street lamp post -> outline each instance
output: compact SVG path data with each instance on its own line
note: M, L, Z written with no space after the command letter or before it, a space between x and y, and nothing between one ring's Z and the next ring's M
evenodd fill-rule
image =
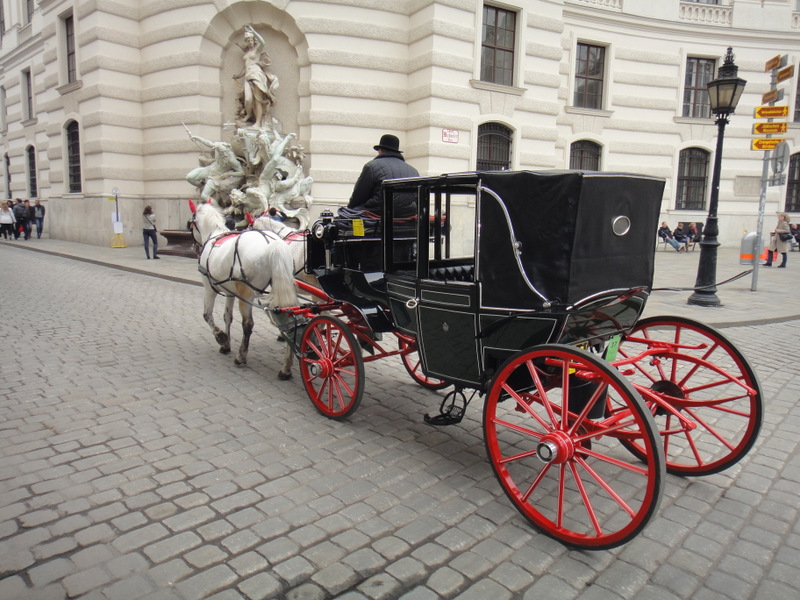
M722 66L718 70L718 77L707 85L712 113L717 117L715 122L718 128L715 159L712 176L709 210L700 245L700 256L694 293L688 298L688 304L703 306L720 306L721 302L716 293L716 274L718 242L717 238L719 233L717 215L724 130L729 121L729 115L733 114L744 89L746 81L738 77L738 67L734 63L734 56L729 46Z

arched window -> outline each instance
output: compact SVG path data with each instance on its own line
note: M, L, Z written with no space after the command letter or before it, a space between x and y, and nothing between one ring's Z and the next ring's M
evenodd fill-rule
M66 125L67 152L68 188L69 193L78 193L82 192L80 150L79 127L77 122L73 120Z
M787 176L787 185L785 209L786 212L800 212L800 153L796 153L791 156Z
M701 148L688 148L681 151L679 161L676 200L675 209L680 210L704 210L708 175L709 153Z
M28 173L28 181L29 187L28 194L30 198L34 198L38 197L38 191L36 167L35 147L31 146L26 147L26 153Z
M484 123L478 127L477 170L507 170L511 168L511 150L512 130L499 123Z
M580 170L599 171L600 167L601 146L594 142L586 140L581 140L573 143L570 148L570 169Z

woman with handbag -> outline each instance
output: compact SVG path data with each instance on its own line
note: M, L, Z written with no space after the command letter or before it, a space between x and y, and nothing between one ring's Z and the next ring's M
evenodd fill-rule
M782 254L782 262L777 268L785 268L787 261L787 254L791 246L791 232L789 215L785 213L780 213L778 217L778 223L775 229L771 234L771 239L768 247L767 262L761 266L767 267L771 267L773 260L773 252Z
M159 259L158 252L158 234L156 226L156 216L151 206L147 205L144 209L143 214L143 239L144 247L147 259L150 259L149 246L149 241L152 240L153 246L153 259Z

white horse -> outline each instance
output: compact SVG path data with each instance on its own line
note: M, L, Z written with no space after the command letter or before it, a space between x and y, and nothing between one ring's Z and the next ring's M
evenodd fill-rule
M306 232L290 227L279 221L274 219L268 215L264 215L254 220L251 225L252 229L260 231L267 231L275 233L286 243L290 250L292 256L294 267L294 276L302 279L307 280L304 276L305 258Z
M239 298L239 308L242 318L243 337L235 362L238 366L246 364L250 338L254 324L252 313L254 299L271 285L271 295L270 308L296 306L298 302L293 276L293 260L288 246L274 233L251 230L240 232L229 231L225 225L225 218L221 211L209 203L202 204L196 208L190 200L193 216L192 230L195 241L203 246L198 261L198 268L204 276L205 299L203 316L212 329L221 353L230 353L230 327L233 317L233 303L235 298ZM213 309L217 294L226 296L226 304L224 316L226 330L222 330L214 324ZM291 378L291 367L293 356L291 347L287 343L287 351L283 366L279 373L279 379Z

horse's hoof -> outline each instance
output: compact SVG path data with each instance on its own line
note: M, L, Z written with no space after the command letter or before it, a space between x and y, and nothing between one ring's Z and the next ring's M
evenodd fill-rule
M219 352L223 354L227 354L230 353L230 347L220 347Z
M234 359L234 363L238 366L245 366L246 364L246 359L241 359L237 357L237 358Z
M284 373L279 371L278 375L278 379L284 381L292 379L292 373Z
M215 341L222 346L228 343L228 335L223 332L218 332L220 333L215 334Z

